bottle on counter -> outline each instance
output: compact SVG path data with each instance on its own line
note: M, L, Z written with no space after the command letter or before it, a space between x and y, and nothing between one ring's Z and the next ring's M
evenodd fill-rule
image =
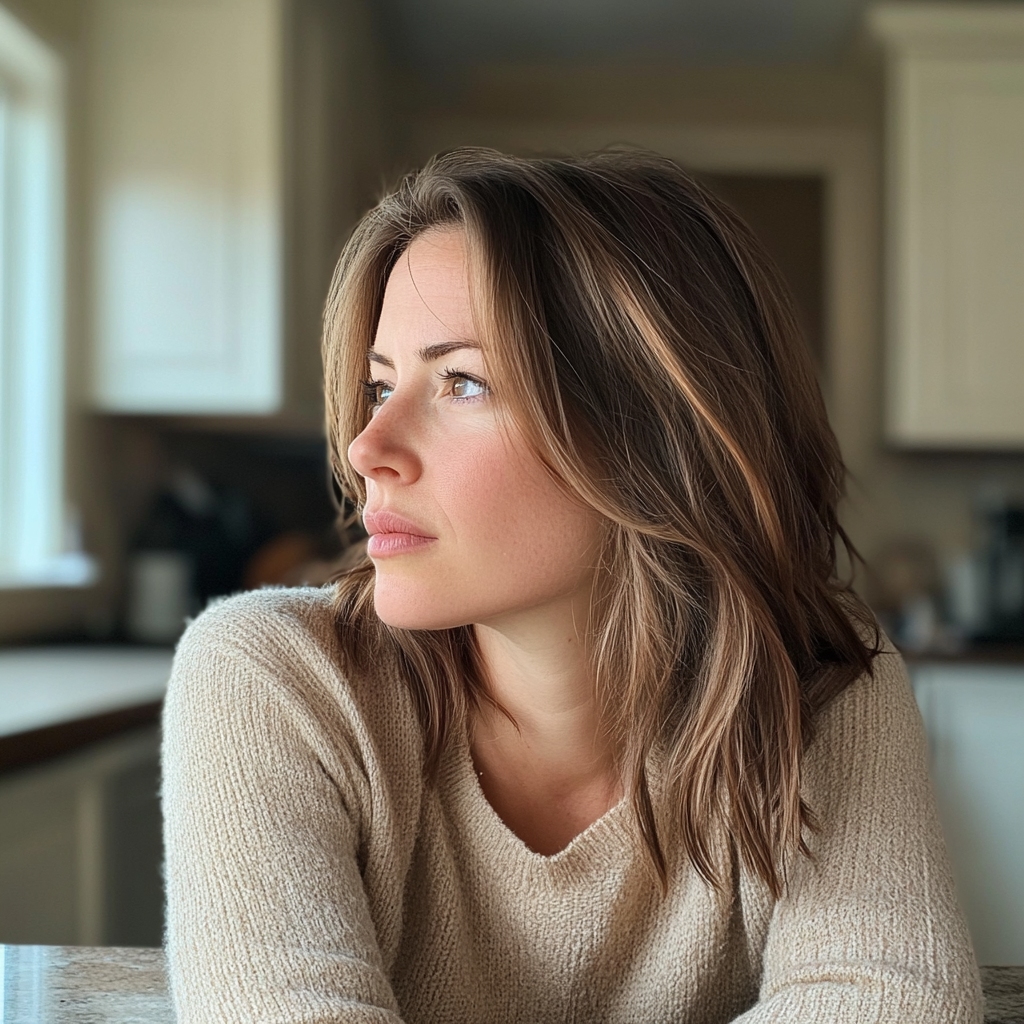
M251 530L247 506L241 498L218 494L202 477L188 469L178 469L155 498L133 539L128 565L128 595L125 622L129 638L146 643L172 643L181 635L188 617L203 609L210 598L238 590L251 544Z

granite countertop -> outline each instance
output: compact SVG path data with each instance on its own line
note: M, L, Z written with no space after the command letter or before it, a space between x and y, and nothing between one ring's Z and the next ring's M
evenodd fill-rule
M0 966L2 970L0 1020L5 1024L173 1024L173 1012L166 988L163 953L160 949L27 946L0 946ZM986 995L985 1024L1024 1024L1024 967L982 967L982 980Z
M4 1024L174 1024L174 1016L166 985L163 953L161 949L0 945L2 961L2 1012L0 1018Z

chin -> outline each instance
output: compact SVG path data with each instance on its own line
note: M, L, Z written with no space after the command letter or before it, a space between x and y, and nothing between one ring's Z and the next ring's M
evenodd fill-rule
M472 621L472 616L466 617L463 609L452 608L443 596L423 591L419 588L396 585L383 580L378 576L374 591L374 605L377 616L386 624L395 628L410 630L437 630L450 629L465 625Z

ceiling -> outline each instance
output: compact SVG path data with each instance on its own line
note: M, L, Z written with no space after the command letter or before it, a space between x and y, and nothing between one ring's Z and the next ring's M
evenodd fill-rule
M397 55L414 66L433 71L452 71L486 63L613 62L651 61L694 64L829 61L840 58L853 39L867 0L374 0L383 31Z

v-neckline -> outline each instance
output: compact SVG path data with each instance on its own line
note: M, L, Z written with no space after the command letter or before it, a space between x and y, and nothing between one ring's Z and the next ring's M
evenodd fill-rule
M616 852L632 846L637 838L630 813L630 798L626 795L578 834L562 849L552 854L543 854L533 850L505 822L491 804L481 786L473 761L468 736L460 729L457 740L453 745L449 779L473 826L492 837L498 848L535 866L543 868L568 867L571 863L583 865L598 851L603 862Z

